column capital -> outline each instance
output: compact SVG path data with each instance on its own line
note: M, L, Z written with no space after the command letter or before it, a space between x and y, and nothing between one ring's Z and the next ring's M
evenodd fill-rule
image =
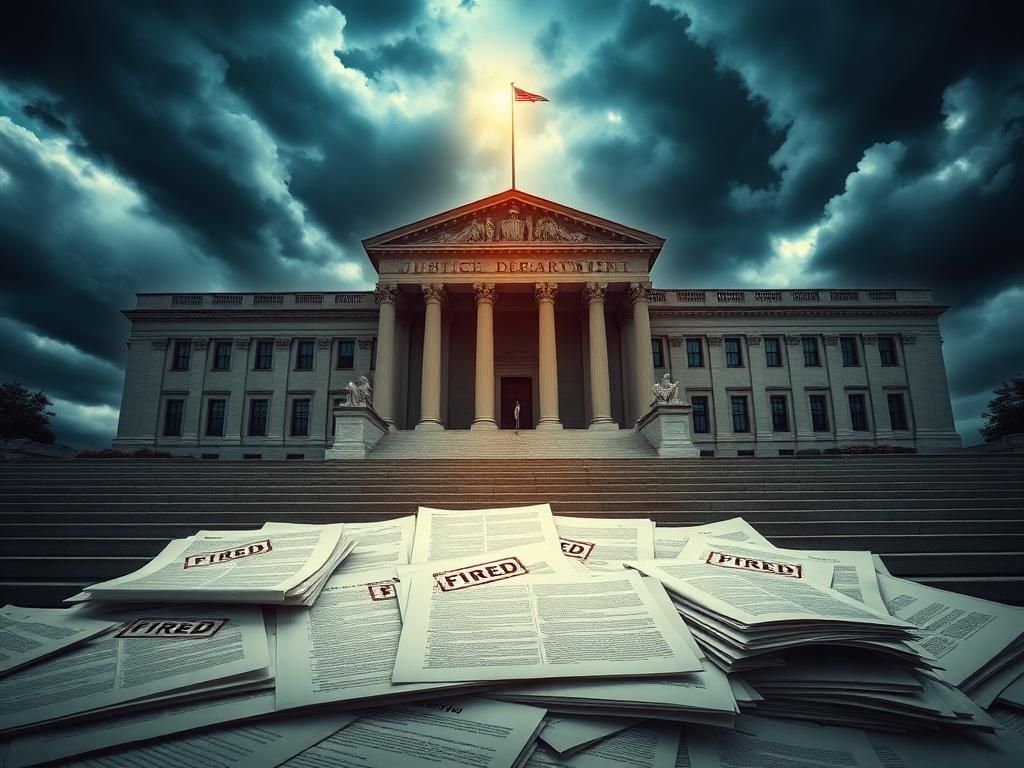
M823 335L823 342L825 346L837 346L839 343L839 335Z
M443 304L446 298L446 290L444 285L440 283L433 283L431 284L422 284L421 288L424 298L425 303L429 304L434 303L439 304Z
M878 338L876 334L864 334L862 337L863 343L866 345L877 345L877 338Z
M607 290L607 283L587 282L584 287L583 295L587 304L594 303L604 303Z
M208 349L209 343L209 338L195 338L192 340L192 344L195 349L200 351Z
M669 343L671 348L679 348L683 346L686 337L673 336L669 336Z
M535 299L538 304L545 302L549 302L553 304L555 302L559 286L555 283L535 283Z
M627 288L625 298L625 306L631 308L640 303L649 303L650 299L651 286L650 283L634 282L630 282Z
M762 342L762 336L758 335L746 335L746 341L748 346L760 346Z
M374 292L374 296L376 303L380 304L385 303L398 304L401 298L401 294L397 284L391 283L378 283Z
M275 338L275 347L281 349L290 349L292 342L292 338L285 338Z
M722 346L723 342L723 337L719 335L712 336L707 336L707 341L709 346L714 347L718 347Z
M247 337L239 337L234 339L234 348L241 350L245 350L249 349L251 342L251 338Z
M785 335L785 341L788 346L798 346L802 344L802 337L797 335Z
M476 304L485 303L495 304L496 300L496 288L494 283L474 283L473 287Z

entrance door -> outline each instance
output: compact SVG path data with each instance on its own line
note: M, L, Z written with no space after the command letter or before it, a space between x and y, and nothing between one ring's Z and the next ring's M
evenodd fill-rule
M520 429L532 429L534 424L532 409L532 380L528 377L501 377L500 388L500 428L505 429L514 429L514 407L517 400L520 404Z

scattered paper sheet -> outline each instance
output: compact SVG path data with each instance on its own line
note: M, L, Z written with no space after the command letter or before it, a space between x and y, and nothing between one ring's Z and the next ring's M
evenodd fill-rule
M374 569L383 566L405 564L409 562L415 529L416 516L409 515L399 518L377 522L345 523L345 534L356 542L355 550L345 558L338 571L349 572L366 569ZM291 530L300 529L304 526L291 523L267 522L261 530Z
M596 743L614 734L638 724L641 720L633 718L568 715L547 718L539 738L553 750L563 757L570 755Z
M674 768L680 745L680 728L674 724L653 723L628 728L570 756L561 756L551 748L542 744L530 755L525 768L624 768Z
M645 559L654 558L654 525L649 519L615 519L554 516L555 526L560 538L561 550L566 557L576 560L595 570L621 570L621 562L625 560Z
M761 546L771 547L770 543L746 521L742 518L732 518L727 520L695 526L656 526L654 534L655 540L655 559L675 558L679 555L691 538L698 537L712 536L738 542L744 542Z
M8 605L0 610L0 675L62 651L105 632L115 626L116 622L88 618L75 609L24 608Z
M492 582L474 582L472 572L459 571L440 574L413 574L408 609L392 680L396 682L439 682L561 677L675 674L702 670L701 662L656 603L638 573L626 571L584 577L572 575L512 576L497 568Z
M360 766L364 768L434 768L441 766L478 766L482 768L513 768L541 729L545 711L539 708L472 697L464 697L419 703L398 705L364 713L358 720L285 763L286 768L322 768L340 766Z
M411 562L416 563L484 553L513 546L543 542L559 548L559 539L548 503L520 507L471 510L448 510L420 507L417 516L416 529Z

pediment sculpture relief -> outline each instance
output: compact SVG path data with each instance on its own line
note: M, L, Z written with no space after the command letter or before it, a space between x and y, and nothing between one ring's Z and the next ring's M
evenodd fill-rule
M561 223L552 216L527 213L524 217L518 208L512 207L503 212L493 211L481 213L467 222L461 222L427 238L422 242L445 244L500 242L577 243L586 242L616 242L613 238L596 231L587 231Z

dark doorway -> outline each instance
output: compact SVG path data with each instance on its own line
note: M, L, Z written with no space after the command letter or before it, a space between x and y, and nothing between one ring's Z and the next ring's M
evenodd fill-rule
M500 428L505 429L514 429L514 407L517 400L520 404L520 429L532 429L534 424L532 409L532 380L528 377L501 377L500 390Z

